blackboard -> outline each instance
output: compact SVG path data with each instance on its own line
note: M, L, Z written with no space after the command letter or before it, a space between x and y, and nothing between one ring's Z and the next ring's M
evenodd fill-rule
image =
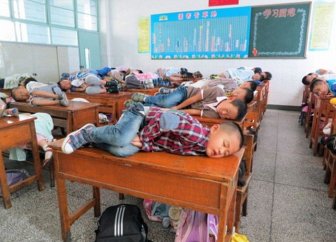
M310 2L305 3L272 5L266 5L252 8L251 24L249 57L297 57L305 57L306 44L307 40L307 31L309 19L310 6Z

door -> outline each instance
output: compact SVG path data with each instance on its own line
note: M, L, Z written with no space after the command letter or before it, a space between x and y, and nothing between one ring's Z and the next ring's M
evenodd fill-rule
M100 39L99 34L100 33L91 31L79 30L78 32L79 48L80 60L80 64L81 68L92 69L97 69L101 68L100 57Z

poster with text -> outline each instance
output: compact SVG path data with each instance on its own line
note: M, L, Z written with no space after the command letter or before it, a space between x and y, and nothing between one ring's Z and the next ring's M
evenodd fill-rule
M205 59L228 58L248 58L250 27L251 7L241 7L237 8L213 9L171 13L166 13L151 15L151 55L152 59Z

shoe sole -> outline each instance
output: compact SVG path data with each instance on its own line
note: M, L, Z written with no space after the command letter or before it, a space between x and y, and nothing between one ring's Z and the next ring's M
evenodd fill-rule
M89 126L95 126L91 123L89 123L83 126L79 129L75 131L72 132L66 136L62 144L61 148L62 152L66 154L70 154L74 152L70 152L70 153L65 151L65 147L68 142L69 142L70 138L70 136L75 134L79 132L83 129L84 129Z

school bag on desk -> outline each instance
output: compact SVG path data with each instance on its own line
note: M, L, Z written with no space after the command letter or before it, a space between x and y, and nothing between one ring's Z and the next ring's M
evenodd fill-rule
M122 204L109 207L103 212L98 222L98 228L96 231L96 242L150 242L147 238L148 228L141 215L141 210L135 205L125 204Z

